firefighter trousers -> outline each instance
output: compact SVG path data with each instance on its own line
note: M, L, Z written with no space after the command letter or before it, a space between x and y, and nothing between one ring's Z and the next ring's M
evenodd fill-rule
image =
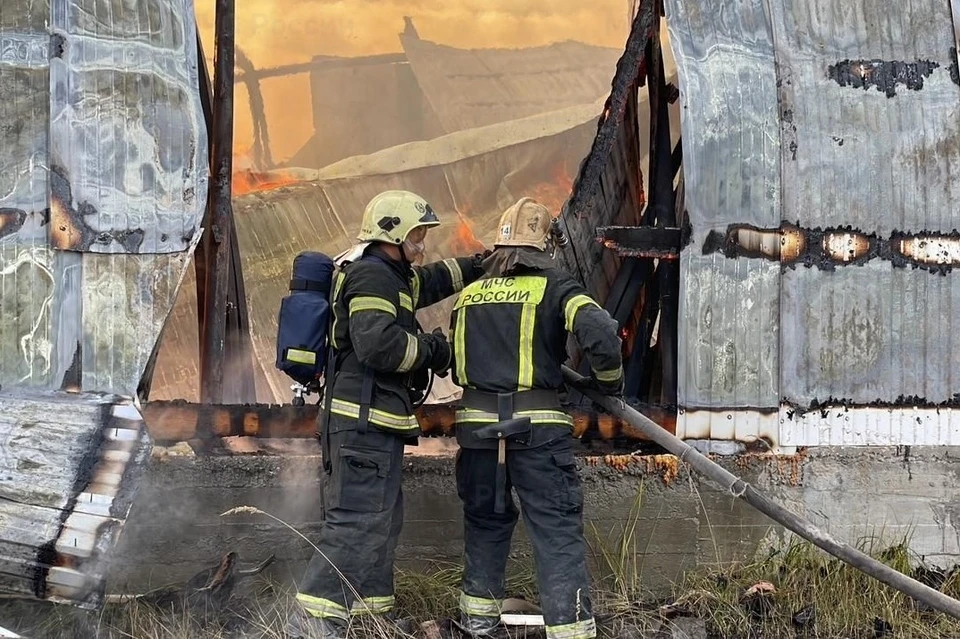
M369 426L365 433L356 432L356 420L332 415L330 432L331 472L324 481L326 512L318 548L308 565L296 598L308 614L319 617L345 621L352 615L381 614L392 611L394 604L394 555L403 522L403 500L401 486L404 439Z
M587 639L597 636L589 595L589 581L582 516L583 496L573 454L573 437L568 436L535 448L508 449L506 455L507 495L505 513L495 514L497 450L466 448L459 449L456 469L458 492L464 508L465 563L460 606L461 612L473 627L484 627L483 617L494 623L499 616L500 601L505 597L505 570L513 530L519 513L509 489L516 490L527 531L533 547L538 586L548 639Z

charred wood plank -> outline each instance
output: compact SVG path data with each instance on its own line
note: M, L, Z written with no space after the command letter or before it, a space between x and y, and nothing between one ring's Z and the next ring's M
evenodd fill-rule
M173 401L156 401L144 405L144 417L152 438L159 444L164 445L182 441L239 436L274 438L317 438L317 404L304 406L255 404L239 405L210 405ZM645 436L625 422L590 408L567 406L566 410L573 416L575 436L581 437L586 433L607 440L622 438L644 440ZM423 434L427 436L452 436L454 432L456 403L426 405L417 410L417 417ZM637 405L636 409L661 423L671 432L675 432L675 412L655 406Z

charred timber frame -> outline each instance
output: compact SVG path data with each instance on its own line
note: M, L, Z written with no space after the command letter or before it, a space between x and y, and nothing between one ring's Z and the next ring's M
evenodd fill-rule
M224 363L228 356L238 365L231 367L238 377L229 383L233 401L244 401L255 397L251 342L243 276L236 231L232 214L232 182L235 34L235 0L217 0L213 90L207 71L201 40L197 33L198 56L200 63L200 90L210 147L212 187L203 223L203 234L195 256L198 319L200 340L201 378L200 396L203 403L222 403L225 399Z
M156 401L144 405L144 418L153 441L161 445L190 440L214 440L218 438L244 436L248 437L304 439L317 437L316 420L319 406L315 405L302 406L257 404L243 405L204 405L179 401ZM644 441L647 437L624 421L599 412L594 408L566 406L574 421L575 436L584 440L590 439ZM426 436L451 436L454 430L456 403L423 405L416 412L422 433ZM655 420L671 433L675 432L675 414L655 407L638 405L635 409Z
M689 240L689 231L682 212L682 177L676 190L674 185L682 160L682 147L671 148L669 105L678 99L676 87L666 84L659 33L663 6L661 0L644 0L638 9L631 38L643 38L642 55L637 61L633 86L647 86L650 113L648 200L637 226L597 227L596 240L623 258L619 272L605 304L606 308L620 324L627 340L625 358L625 394L647 404L676 405L677 381L677 328L679 293L679 266L677 261L681 247ZM625 122L616 135L624 135ZM655 348L650 346L657 331Z

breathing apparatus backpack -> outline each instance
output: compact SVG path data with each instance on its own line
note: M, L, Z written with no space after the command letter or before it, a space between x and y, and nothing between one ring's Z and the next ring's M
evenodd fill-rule
M277 347L276 367L296 382L292 387L294 394L293 405L304 405L304 395L320 391L319 378L323 376L328 354L328 336L331 320L331 289L335 267L333 260L325 254L317 252L302 252L295 257L289 287L290 293L282 299L278 316Z

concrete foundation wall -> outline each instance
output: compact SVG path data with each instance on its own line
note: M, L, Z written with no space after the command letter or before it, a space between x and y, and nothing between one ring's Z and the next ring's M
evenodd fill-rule
M236 506L254 506L280 518L314 541L318 536L321 518L319 499L319 459L314 456L261 456L193 457L163 456L153 459L124 532L111 574L110 592L136 592L189 577L203 567L215 564L225 551L237 551L242 562L254 563L276 553L273 576L283 581L298 580L312 549L296 533L263 515L218 516ZM960 500L957 496L960 450L952 448L920 449L901 448L816 449L793 457L749 456L721 458L721 463L773 497L849 543L874 534L889 543L909 533L912 550L936 564L954 563L960 554ZM724 491L678 467L673 456L649 457L580 457L588 535L615 544L643 485L634 544L638 563L642 563L644 583L653 593L663 593L685 569L748 557L765 537L782 535L783 530ZM425 567L431 562L458 562L462 546L461 513L453 476L454 458L407 456L405 486L406 524L397 554L400 566ZM519 528L512 551L516 561L529 561L529 548Z

